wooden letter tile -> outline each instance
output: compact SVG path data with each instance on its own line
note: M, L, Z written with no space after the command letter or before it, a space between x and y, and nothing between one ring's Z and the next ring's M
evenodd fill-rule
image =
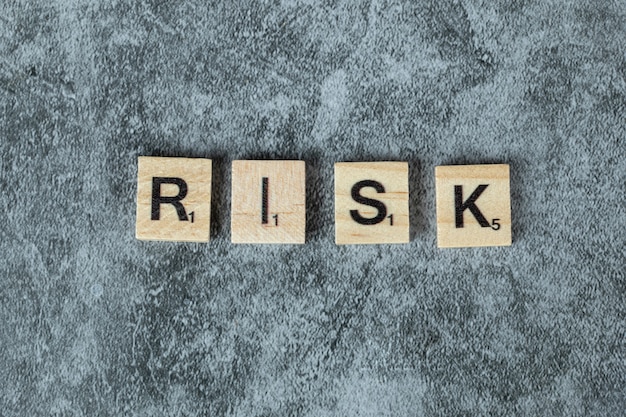
M336 244L364 244L409 243L409 217L408 162L343 162L335 164L335 238Z
M136 219L136 238L142 240L184 241L209 242L210 228L211 194L211 175L212 161L208 159L160 157L148 157L144 156L138 158L137 208Z
M231 230L233 243L242 243L303 244L305 239L306 220L305 161L278 161L238 160L232 162L232 205Z
M438 247L443 248L453 247L506 246L511 245L511 225L509 177L509 165L504 164L490 165L441 166L435 168L436 190L437 224Z

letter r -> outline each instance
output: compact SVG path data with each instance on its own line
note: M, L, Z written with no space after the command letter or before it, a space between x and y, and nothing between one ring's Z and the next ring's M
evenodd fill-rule
M186 182L182 178L168 177L153 177L152 186L151 220L160 220L160 204L172 204L176 210L178 217L180 221L189 221L184 207L180 201L186 197L188 190ZM161 196L161 184L172 184L178 186L178 195L171 197Z

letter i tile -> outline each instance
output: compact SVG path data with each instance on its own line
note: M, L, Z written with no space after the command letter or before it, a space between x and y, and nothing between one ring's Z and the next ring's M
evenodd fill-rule
M192 158L156 157L142 156L138 158L137 205L136 220L136 238L142 240L183 241L208 242L210 235L211 191L212 161L208 159Z
M231 239L233 243L270 244L305 244L306 224L305 161L245 160L237 160L232 163Z
M439 166L435 169L438 248L490 246L506 246L511 245L511 222L509 164L487 164L485 165L446 166Z

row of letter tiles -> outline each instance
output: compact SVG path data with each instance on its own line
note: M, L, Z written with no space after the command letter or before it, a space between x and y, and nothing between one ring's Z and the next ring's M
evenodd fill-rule
M233 243L262 244L305 244L306 216L305 161L236 160L232 164L231 234ZM212 160L193 158L145 157L138 157L138 172L136 238L142 240L207 242L210 236L211 184ZM409 242L409 170L407 162L340 162L335 164L335 244L384 244ZM435 168L438 246L442 248L488 246L507 246L511 244L511 227L509 177L509 164L488 164L487 165L439 166Z

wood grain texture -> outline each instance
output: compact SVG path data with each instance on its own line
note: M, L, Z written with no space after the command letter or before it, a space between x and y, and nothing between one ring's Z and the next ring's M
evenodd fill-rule
M143 156L138 158L137 201L136 224L136 238L142 240L181 241L208 242L210 237L211 192L212 163L211 159L163 157L151 157ZM167 203L159 204L159 220L152 220L153 181L155 177L178 178L183 180L187 188L187 193L180 203L183 207L186 220L182 220L174 205ZM174 197L179 194L180 188L177 184L160 184L160 196L165 197Z
M487 164L485 165L446 166L439 166L435 168L436 190L438 248L464 247L493 246L506 246L511 245L511 222L509 164ZM476 193L474 200L471 196ZM478 212L473 214L472 209ZM457 220L460 214L461 218Z
M305 244L306 218L305 161L268 161L238 160L232 162L232 182L231 239L233 243L274 244ZM267 212L263 215L264 207ZM266 195L264 199L264 188Z
M409 217L408 162L341 162L335 164L335 241L337 245L353 244L409 243ZM375 188L368 186L360 188L359 194L364 197L382 202L386 211L385 218L377 224L361 224L354 220L351 211L356 210L361 217L371 219L380 214L380 210L373 206L359 203L353 199L352 190L355 185L362 181L374 181L379 183L384 187L384 192L378 192Z

